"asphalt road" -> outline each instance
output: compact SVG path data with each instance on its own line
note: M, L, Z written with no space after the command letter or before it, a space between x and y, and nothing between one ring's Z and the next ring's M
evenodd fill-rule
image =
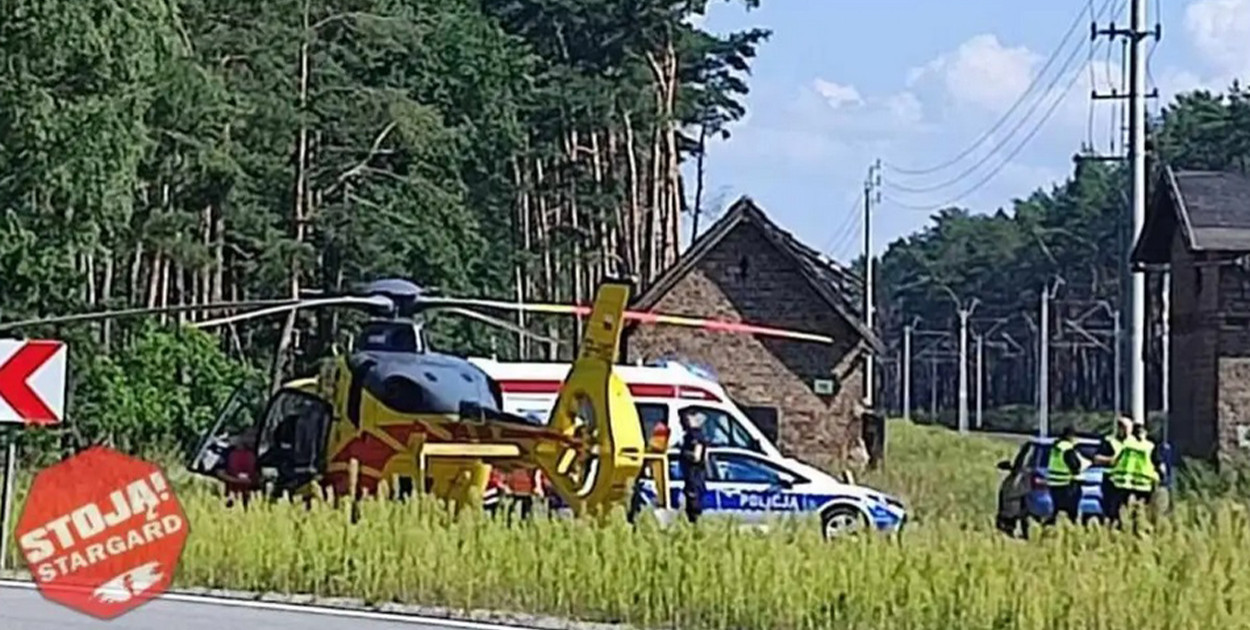
M368 617L355 615L345 616L305 612L289 609L269 609L228 605L183 599L158 599L111 621L98 620L45 600L36 590L0 584L0 628L7 630L163 630L175 628L182 630L447 630L487 630L504 628L493 624L415 619L410 621L376 615Z

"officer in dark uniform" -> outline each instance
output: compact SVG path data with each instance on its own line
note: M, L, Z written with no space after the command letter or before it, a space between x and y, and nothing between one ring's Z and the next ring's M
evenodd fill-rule
M702 497L706 489L707 453L707 443L702 430L705 418L703 413L696 409L682 413L681 420L683 431L679 461L679 466L684 483L683 492L685 510L688 520L692 523L696 522L702 512Z

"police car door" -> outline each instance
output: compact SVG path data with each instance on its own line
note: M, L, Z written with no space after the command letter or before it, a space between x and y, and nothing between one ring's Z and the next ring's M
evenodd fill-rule
M717 510L727 515L751 523L760 523L772 517L800 512L801 504L799 494L793 491L794 486L802 481L793 473L757 454L745 450L712 448L709 454L711 468L707 487L716 497Z

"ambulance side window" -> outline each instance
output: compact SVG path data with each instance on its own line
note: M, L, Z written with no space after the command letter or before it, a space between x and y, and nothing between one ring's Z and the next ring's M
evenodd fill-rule
M642 427L643 435L645 440L649 439L652 431L657 424L663 423L667 423L669 411L667 404L657 403L637 403L636 408Z
M732 416L722 410L699 406L683 408L682 412L699 411L705 414L704 436L709 446L734 447L752 450L759 450L759 445Z

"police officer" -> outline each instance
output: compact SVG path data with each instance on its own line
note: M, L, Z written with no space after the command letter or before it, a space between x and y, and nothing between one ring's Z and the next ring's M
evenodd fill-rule
M1129 438L1132 431L1132 421L1129 417L1120 416L1117 420L1114 432L1104 437L1094 457L1094 463L1105 468L1101 484L1103 513L1109 519L1114 522L1118 521L1120 507L1125 501L1124 491L1112 481L1111 469L1124 441Z
M681 418L683 433L679 458L679 468L684 481L683 494L685 510L688 520L692 523L696 522L702 511L702 497L706 487L706 461L707 443L702 431L705 418L703 413L697 410L690 410L682 413Z
M1072 522L1076 522L1081 494L1081 484L1078 477L1085 465L1076 447L1076 432L1074 427L1070 425L1065 427L1060 437L1051 448L1047 468L1047 483L1054 508L1051 516L1046 522L1052 525L1060 512L1066 513Z
M1119 524L1121 508L1137 500L1148 505L1161 479L1160 470L1162 466L1161 454L1147 435L1144 423L1134 422L1131 434L1122 443L1119 452L1115 458L1110 473L1112 482L1124 498L1112 519Z

